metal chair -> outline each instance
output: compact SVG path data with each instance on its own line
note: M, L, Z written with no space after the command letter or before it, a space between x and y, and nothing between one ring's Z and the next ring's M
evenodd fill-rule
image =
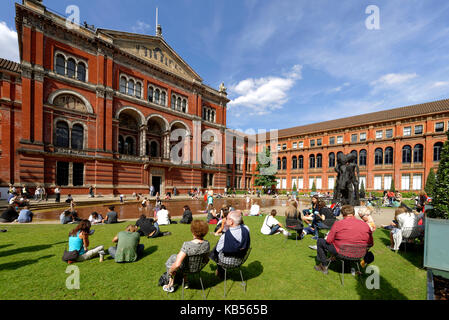
M242 257L222 256L224 257L218 259L218 263L217 264L223 268L225 272L224 283L224 297L226 297L226 288L227 272L228 270L239 269L242 281L242 286L244 289L245 294L246 292L246 284L244 281L242 272L241 267L246 261L247 260L252 249L253 248L249 248L243 258Z
M422 226L416 226L412 227L404 228L401 229L402 235L402 242L404 245L404 252L406 252L406 248L408 241L413 240L422 236L424 230Z
M298 237L298 233L303 231L303 224L301 220L293 219L286 219L285 224L285 229L287 230L294 231L296 234L296 245L297 243ZM286 243L288 239L286 236L284 244L285 243Z
M189 274L198 274L200 281L202 289L203 299L205 299L204 288L201 276L200 274L203 268L208 264L209 260L209 252L206 252L206 253L199 255L188 256L184 259L188 259L184 262L185 267L183 268L183 272L186 277ZM185 277L183 277L182 286L182 298L184 301L184 293Z
M361 259L365 256L367 252L369 247L365 245L344 244L340 246L340 251L337 256L330 260L328 266L329 267L332 261L336 259L341 260L342 264L342 285L344 285L344 264L345 260L350 262L354 261L356 262L359 274L360 274L360 269L359 264Z

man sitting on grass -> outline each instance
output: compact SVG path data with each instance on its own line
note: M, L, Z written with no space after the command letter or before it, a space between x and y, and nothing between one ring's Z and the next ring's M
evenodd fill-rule
M107 224L119 223L118 222L118 216L117 212L114 211L115 207L114 206L110 206L109 209L109 211L106 216L106 219L103 220L102 223Z
M129 225L125 231L119 232L117 236L113 240L114 243L118 243L116 247L109 247L108 251L112 258L114 258L116 263L128 262L132 262L136 261L139 257L143 255L144 249L144 244L139 244L140 238L140 234L137 232L138 228L137 226Z
M364 222L355 218L355 212L353 207L349 205L344 205L341 210L343 216L343 220L337 221L333 224L332 228L326 239L319 238L317 242L317 259L319 264L314 267L316 271L319 271L328 274L327 259L327 253L330 252L333 256L337 256L339 253L342 245L365 245L369 247L373 246L373 241L372 232L369 226Z

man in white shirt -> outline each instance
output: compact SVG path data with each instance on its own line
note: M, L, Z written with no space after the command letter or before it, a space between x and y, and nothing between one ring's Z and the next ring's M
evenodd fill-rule
M251 201L252 207L251 205L249 216L259 216L260 214L260 207L257 202L252 199Z
M160 210L157 212L155 221L159 224L157 225L169 225L170 223L170 216L169 212L164 205L162 205Z
M270 235L284 233L282 234L286 237L290 237L290 233L285 230L282 225L275 217L277 213L277 211L273 209L271 212L271 214L266 217L261 228L261 233L265 235Z

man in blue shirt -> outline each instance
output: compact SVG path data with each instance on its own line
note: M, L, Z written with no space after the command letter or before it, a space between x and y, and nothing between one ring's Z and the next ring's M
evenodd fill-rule
M20 211L18 219L19 224L20 223L31 223L33 218L33 213L29 210L28 206L26 206Z

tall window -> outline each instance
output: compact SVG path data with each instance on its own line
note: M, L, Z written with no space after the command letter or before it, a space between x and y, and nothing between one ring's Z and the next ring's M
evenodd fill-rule
M69 127L67 123L63 121L59 121L56 125L56 142L55 147L69 148Z
M393 148L391 147L387 147L385 150L385 161L384 163L389 165L393 164L394 155L393 152Z
M69 163L67 162L59 162L58 160L56 167L56 179L57 185L62 186L68 186L69 184Z
M382 165L383 163L383 150L379 148L375 150L375 165Z
M121 77L120 80L120 92L124 94L126 94L127 90L127 79L125 77Z
M74 59L68 59L67 64L67 76L71 78L75 78L76 68L76 64Z
M318 154L316 158L316 167L318 168L322 168L322 155L320 154Z
M128 83L128 94L130 95L134 95L135 85L135 84L133 80L130 80Z
M360 151L359 156L359 166L366 166L367 160L367 151L363 149L363 150Z
M282 167L281 158L278 158L277 161L278 166L278 170L281 170Z
M166 94L165 92L161 92L161 105L166 106Z
M85 63L78 63L77 70L77 79L80 81L86 82L86 68L84 64Z
M124 138L121 136L119 136L118 146L119 154L125 154L124 143L125 145L124 141Z
M422 163L423 161L423 145L419 144L415 146L413 152L413 162L416 163Z
M84 134L84 130L83 126L79 124L76 124L72 127L71 142L72 149L80 150L83 149Z
M149 102L153 102L154 89L151 87L149 87L148 92L148 100Z
M329 140L329 144L331 145L335 145L335 137L330 137Z
M283 158L282 159L282 170L286 170L287 168L287 158L285 157Z
M56 60L56 72L57 74L65 76L65 60L64 56L60 55L57 55Z
M315 168L315 157L314 155L310 155L309 158L309 168Z
M292 161L292 169L297 169L297 157L295 156L293 156Z
M439 161L441 160L441 156L443 145L443 143L442 142L438 142L434 145L433 152L434 150L433 157L433 161Z
M354 151L351 151L352 156L353 154L354 160L353 159L352 163L357 164L358 162L358 154L356 150L352 150Z
M182 112L184 112L184 114L187 110L187 101L188 100L184 99L182 101ZM215 112L213 112L213 121L215 121Z
M136 96L137 98L141 98L142 87L140 83L138 83L140 82L136 83Z
M304 158L303 156L299 156L298 159L298 169L303 169L304 167Z
M334 153L330 153L329 156L329 168L334 168L335 166L335 155Z
M411 147L407 145L408 146L404 146L402 150L402 163L411 163L412 159L412 151Z
M136 154L135 150L134 141L131 137L127 137L125 141L125 153L129 155L134 155Z
M158 89L156 89L154 95L154 102L158 104L160 103L160 90Z
M84 164L82 163L73 163L73 186L83 186L84 184Z

